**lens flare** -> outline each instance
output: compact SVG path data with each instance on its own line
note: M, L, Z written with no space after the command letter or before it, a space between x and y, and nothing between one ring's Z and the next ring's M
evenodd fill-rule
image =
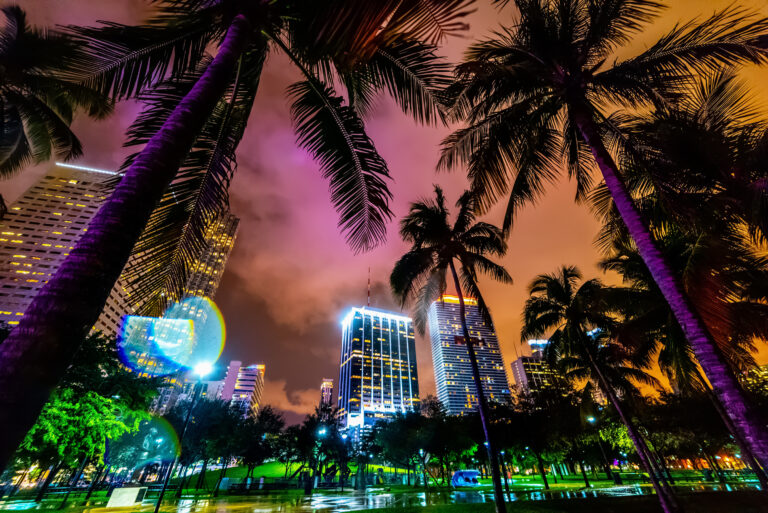
M223 317L219 309L210 299L203 297L189 297L171 306L162 318L128 316L124 318L118 338L118 345L123 362L132 369L146 376L164 376L193 368L202 362L213 364L222 352L226 335Z
M153 417L148 420L142 422L136 432L124 435L114 440L107 440L105 459L106 464L119 468L137 469L149 464L160 464L170 462L180 454L180 446L179 439L174 429L168 421L160 417Z
M168 357L188 368L192 368L200 362L206 362L213 363L218 359L224 347L226 332L224 320L220 311L213 301L205 297L189 297L171 306L166 312L164 319L183 320L191 320L194 325L194 333L187 353L172 354L165 352Z
M184 364L172 356L186 352L194 335L194 323L188 319L161 319L150 317L124 316L118 338L118 347L121 359L124 364L137 372L151 377L168 375L177 372L182 369Z

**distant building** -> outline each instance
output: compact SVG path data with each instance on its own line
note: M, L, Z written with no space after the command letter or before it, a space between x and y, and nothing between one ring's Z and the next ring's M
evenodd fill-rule
M462 415L475 411L479 405L468 352L462 329L458 296L444 295L441 299L431 303L428 316L434 368L438 398L443 404L450 415ZM475 299L465 297L466 319L477 358L482 386L488 401L506 402L511 395L502 357L494 327L486 323L481 316Z
M320 405L333 405L333 379L329 378L323 378L320 389Z
M511 363L512 374L516 384L522 390L530 392L539 392L547 389L562 388L565 384L565 380L561 374L551 367L544 357L543 349L548 341L530 340L529 344L532 350L532 356L522 356Z
M0 321L6 322L12 326L17 324L34 297L53 275L86 230L89 223L113 188L118 173L66 164L58 163L10 205L0 224Z
M396 414L419 410L419 392L414 331L411 318L402 315L368 307L350 309L342 322L342 337L338 405L344 427L358 433L358 429L368 429L379 420L390 418Z
M247 366L243 366L241 361L231 361L221 388L220 398L229 401L242 410L244 416L250 416L255 417L258 413L260 407L261 399L264 387L265 373L265 364L255 364Z
M150 408L150 412L156 415L164 415L178 404L191 400L195 391L195 387L202 386L199 397L205 399L220 399L221 392L223 385L223 380L210 380L201 382L194 378L186 378L182 381L174 382L174 386L165 386L158 389L159 393L153 402ZM170 379L176 380L175 376Z

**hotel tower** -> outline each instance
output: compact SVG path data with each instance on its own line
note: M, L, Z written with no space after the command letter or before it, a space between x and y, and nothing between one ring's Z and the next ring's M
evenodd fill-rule
M396 414L419 410L419 395L414 333L411 318L402 315L368 307L350 309L342 322L342 343L339 385L338 406L343 425L357 434L358 429L368 429L379 420L391 418Z
M435 377L438 397L451 415L462 415L475 411L478 405L478 401L467 348L464 338L459 309L459 299L455 296L446 295L431 304L428 317ZM477 358L482 386L488 401L506 402L510 395L509 386L496 334L493 326L486 323L481 316L476 299L465 298L466 320Z

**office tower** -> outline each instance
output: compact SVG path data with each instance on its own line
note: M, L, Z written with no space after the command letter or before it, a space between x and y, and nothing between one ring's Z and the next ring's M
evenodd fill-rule
M467 348L464 338L459 309L459 301L457 296L444 295L441 299L431 303L428 316L434 368L438 397L451 415L462 415L477 410L478 401ZM483 320L475 299L465 297L466 320L477 358L482 386L488 401L505 402L511 396L503 361L494 327Z
M48 280L53 276L86 229L88 224L111 191L115 183L116 173L108 171L58 163L11 205L0 223L0 320L12 325L17 324L34 297Z
M547 343L547 340L529 340L528 342L532 352L531 356L521 356L511 364L512 373L516 384L522 391L531 392L538 392L549 389L563 389L566 383L562 375L550 366L544 357L543 350Z
M185 296L214 297L224 272L226 263L233 247L239 226L239 219L227 211L216 221L209 226L206 232L205 239L206 246L192 267L186 284Z
M150 412L155 415L163 415L167 413L177 405L186 401L190 401L194 395L196 387L200 387L199 398L211 400L220 399L223 384L223 380L210 380L200 381L195 378L186 378L182 380L175 376L169 379L175 380L173 383L169 383L158 389L158 395L153 401L149 409Z
M322 405L327 405L331 406L333 403L333 379L327 378L323 378L320 389L320 396L321 394L320 403Z
M184 292L183 297L195 296L213 298L216 293L225 269L226 264L234 244L239 224L239 218L227 212L208 227L205 236L205 244L195 262L191 265ZM141 273L142 260L134 256L129 261L121 277L113 289L103 311L94 328L108 334L116 334L120 328L122 317L126 315L132 315L141 310L143 305L130 301L132 287L127 282L126 275L135 275Z
M342 322L342 341L338 403L342 424L349 429L368 428L382 418L390 418L396 414L419 410L419 394L414 333L411 319L400 314L365 307L351 309Z
M231 361L229 365L225 379L221 388L220 398L229 401L242 410L244 416L249 416L256 417L258 412L264 387L265 364L255 364L244 367L240 361Z

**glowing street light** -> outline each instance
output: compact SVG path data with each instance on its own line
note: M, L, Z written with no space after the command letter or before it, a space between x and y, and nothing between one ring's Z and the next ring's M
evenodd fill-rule
M593 416L589 416L586 418L587 422L594 424L596 422L596 418Z
M194 393L185 420L179 441L179 445L181 446L197 400L201 392L202 386L202 378L212 372L213 368L212 362L205 361L199 363L193 367L193 372L199 377L194 387ZM163 486L156 503L154 513L158 513L171 476L174 468L178 460L178 456L176 456L169 467L163 483ZM181 482L180 484L177 496L180 498L182 493Z

